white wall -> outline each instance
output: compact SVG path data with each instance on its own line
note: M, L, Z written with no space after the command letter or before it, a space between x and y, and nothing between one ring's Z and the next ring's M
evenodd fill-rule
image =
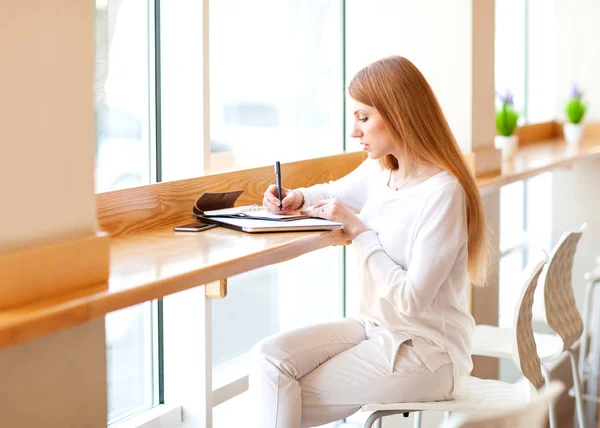
M585 92L584 97L589 101L589 108L586 120L600 121L600 25L600 2L593 0L555 0L555 22L556 26L555 43L555 106L557 118L564 121L564 103L569 95L572 83L578 83Z
M553 190L552 201L552 245L556 244L561 235L568 230L578 230L583 222L587 222L587 227L582 236L575 257L573 271L573 284L576 299L580 312L583 308L583 301L585 285L583 277L584 273L591 270L595 263L595 259L600 253L600 161L594 161L587 163L579 164L573 168L557 170L552 175Z
M573 83L579 84L584 91L584 97L589 103L586 121L600 121L600 25L600 2L592 0L574 0L567 2L560 0L555 0L554 5L555 20L554 49L554 84L556 117L560 120L565 120L564 105ZM577 229L584 220L589 226L582 236L575 258L573 281L578 306L582 309L584 286L583 273L591 269L596 255L600 253L600 161L577 165L573 168L560 170L553 173L553 206L552 239L553 245L565 230Z
M347 81L361 68L373 61L389 55L400 55L409 59L419 68L431 85L462 149L468 153L472 148L491 144L495 133L494 116L493 58L494 0L428 0L416 2L409 0L377 0L366 2L358 0L348 0L346 6L347 15L346 34ZM478 34L478 39L473 38L474 25ZM473 70L477 71L477 79L473 82ZM478 19L473 19L473 12Z
M1 198L0 223L0 251L16 249L36 243L45 243L93 233L96 228L94 185L94 153L95 147L93 85L94 59L94 2L62 0L3 0L0 15L0 162L0 190Z

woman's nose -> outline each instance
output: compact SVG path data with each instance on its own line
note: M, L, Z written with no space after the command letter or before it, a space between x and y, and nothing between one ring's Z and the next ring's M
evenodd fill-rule
M363 134L361 130L355 127L356 128L353 128L351 135L352 138L361 138Z

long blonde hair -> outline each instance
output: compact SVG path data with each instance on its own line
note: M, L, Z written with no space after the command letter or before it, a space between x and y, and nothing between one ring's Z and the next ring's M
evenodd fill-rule
M360 70L349 83L349 95L357 101L377 109L404 158L419 162L426 161L452 174L463 187L467 200L468 256L468 270L471 282L476 285L484 285L488 262L488 241L484 208L476 182L468 168L440 106L429 84L419 70L406 58L399 56L392 56L375 62ZM380 159L382 166L394 170L398 169L398 159L389 154Z

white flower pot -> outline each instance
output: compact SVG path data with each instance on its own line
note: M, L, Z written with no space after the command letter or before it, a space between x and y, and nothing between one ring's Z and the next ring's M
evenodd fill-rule
M507 161L512 159L514 155L518 148L518 138L516 135L506 136L496 135L494 138L494 144L495 148L500 149L501 153L502 161Z
M565 140L568 145L578 145L583 135L584 128L581 123L578 124L567 122L563 126L563 132Z

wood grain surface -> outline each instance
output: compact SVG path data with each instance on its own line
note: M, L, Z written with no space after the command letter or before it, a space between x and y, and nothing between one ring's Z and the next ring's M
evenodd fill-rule
M0 301L0 311L11 307L23 305L34 300L46 299L54 295L58 295L90 287L96 288L96 284L103 284L107 288L106 283L109 277L109 238L107 233L102 232L76 239L43 245L12 252L0 254L0 283L2 290L2 297ZM67 267L65 261L69 263Z
M549 122L545 122L534 124L530 124L519 127L515 130L515 135L517 135L520 146L546 140L549 140L557 137L556 131L558 127L556 122L551 121Z
M53 331L83 323L113 311L212 282L220 284L220 280L264 266L283 262L309 252L334 245L344 245L350 242L342 230L330 231L248 234L224 228L215 228L199 233L173 232L171 225L163 228L118 237L111 240L111 269L108 287L104 283L0 311L0 347L13 345ZM218 291L211 297L221 297Z
M264 192L269 185L275 182L274 166L265 167L176 181L153 184L135 188L97 194L97 208L100 227L115 236L156 228L175 223L193 220L191 212L194 201L204 192L225 191L243 189L244 193L240 197L236 205L261 204ZM333 156L281 164L282 186L288 188L294 188L313 185L342 177L356 168L366 157L364 152L352 152Z

